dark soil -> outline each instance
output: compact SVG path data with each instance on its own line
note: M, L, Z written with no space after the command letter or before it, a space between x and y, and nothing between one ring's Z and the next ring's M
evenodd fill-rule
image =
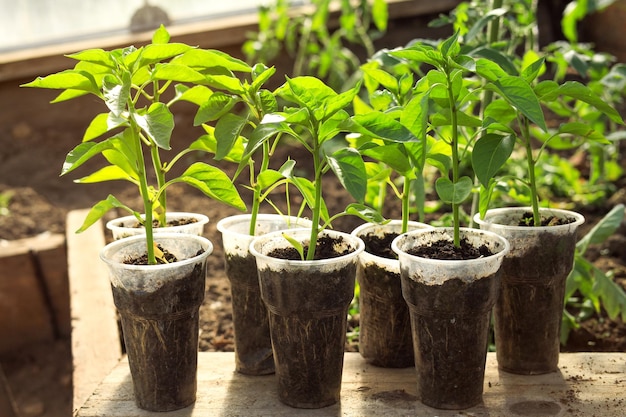
M541 217L541 226L554 226L567 224L572 223L576 220L575 219L559 218L555 216L551 216L547 217ZM521 226L529 226L533 225L533 216L532 212L528 212L523 214L521 219L518 225Z
M483 245L476 247L469 243L466 238L461 238L459 247L456 247L452 242L445 240L436 241L426 246L422 246L410 249L407 253L429 259L448 260L469 260L494 255L485 245Z
M365 251L374 255L385 258L392 259L397 259L397 255L393 251L391 248L391 242L399 235L395 233L386 233L382 236L376 236L372 234L367 234L361 237L365 244Z
M317 241L313 260L328 259L338 257L348 254L350 250L340 251L336 249L338 242L337 240L327 236L320 236ZM282 248L275 249L268 254L268 256L288 260L300 260L301 257L298 251L292 247ZM309 245L304 245L303 252L306 255L309 249Z

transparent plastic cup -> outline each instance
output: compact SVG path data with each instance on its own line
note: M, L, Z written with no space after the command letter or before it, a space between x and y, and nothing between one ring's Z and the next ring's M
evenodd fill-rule
M502 266L502 282L499 297L494 310L495 322L496 353L499 369L518 374L541 374L557 371L560 348L560 330L562 318L566 280L573 267L578 228L584 221L583 216L572 211L540 208L541 216L552 216L570 223L560 225L539 227L519 226L520 216L531 211L530 207L490 209L483 220L477 214L474 219L481 229L491 231L505 237L510 243L511 249Z
M174 254L180 261L161 265L130 265L123 263L129 258L145 253L145 236L140 235L114 241L103 248L100 255L108 267L114 301L120 315L123 333L134 389L135 400L139 408L152 411L170 411L186 407L195 401L197 384L197 364L199 321L199 309L204 297L207 259L213 248L210 240L196 235L169 233L155 236L155 241L168 251Z
M384 224L368 223L361 225L352 231L352 234L363 239L367 248L360 254L356 280L360 284L359 301L359 352L366 361L376 366L394 368L402 368L415 365L409 312L408 307L402 295L399 261L393 252L393 258L376 255L368 251L367 242L371 239L382 239L389 235L399 235L402 231L402 220L393 220ZM432 227L422 222L408 221L408 231ZM387 250L391 251L390 244Z
M453 230L449 227L409 232L398 237L392 243L392 247L399 257L403 295L409 307L413 336L417 378L418 396L423 403L434 408L447 409L467 409L482 402L483 387L491 311L496 299L500 281L499 272L502 261L509 249L507 240L494 233L475 229L461 228L461 238L466 239L474 248L484 244L493 255L467 260L438 260L413 255L409 252L415 247L427 246L441 239L453 243Z
M354 294L354 286L358 257L364 248L363 240L346 233L327 230L320 235L340 239L336 249L340 252L346 249L349 253L333 258L309 261L279 259L269 255L273 250L290 247L290 243L282 236L283 232L274 232L256 238L251 242L250 251L256 258L262 298L268 309L280 401L290 406L298 408L321 408L337 403L340 395L348 309ZM285 231L294 239L306 245L310 234L310 229L294 229Z
M270 336L268 315L266 307L261 298L255 258L249 251L250 244L255 236L249 235L251 217L250 213L226 217L217 223L217 229L221 234L224 252L226 273L231 285L235 347L236 370L241 373L249 375L264 375L274 373L275 369ZM255 232L257 236L276 231L299 227L310 227L311 223L308 219L272 214L259 214L256 219Z
M194 234L199 236L203 235L204 227L209 221L209 217L198 213L174 212L168 212L166 215L166 221L174 221L182 219L195 219L194 222L182 225L174 226L170 226L162 228L154 228L155 232L162 233L162 232L171 233L181 233ZM137 235L144 234L146 229L137 226L138 222L135 216L129 215L111 220L106 223L106 228L111 231L114 240Z

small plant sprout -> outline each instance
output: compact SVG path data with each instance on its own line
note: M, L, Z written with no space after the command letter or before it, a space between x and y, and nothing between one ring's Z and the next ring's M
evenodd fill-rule
M92 183L124 179L136 186L143 201L143 214L122 203L112 194L92 207L79 231L85 230L113 208L118 208L131 212L146 229L148 264L156 264L153 234L153 219L160 226L165 226L165 214L167 210L166 189L174 183L185 183L198 189L211 198L243 210L245 205L228 176L217 168L202 162L194 162L178 177L167 179L167 175L183 156L198 149L190 147L183 149L168 162L163 161L161 153L171 149L171 140L174 127L174 117L170 109L187 89L184 83L209 84L209 80L199 69L209 73L209 67L215 71L230 63L220 55L197 49L181 43L169 43L170 35L162 25L154 34L150 44L137 48L133 46L112 50L92 49L68 55L78 62L74 68L40 78L23 86L63 90L53 102L60 102L91 94L103 101L109 111L95 116L87 128L80 144L68 153L60 175L67 175L98 154L103 156L108 165L75 182ZM155 177L150 178L150 165Z
M302 195L306 204L311 209L311 232L307 250L303 257L307 260L313 260L319 234L323 228L329 227L335 218L348 214L356 215L369 221L375 218L382 220L378 214L362 204L366 190L366 179L364 162L357 151L344 145L333 151L329 141L348 128L349 116L345 109L353 100L359 90L358 86L339 94L315 77L302 76L288 79L286 83L277 89L275 94L289 103L282 112L266 115L260 127L259 140L286 134L296 139L310 154L313 164L313 180L299 176L293 170L296 161L287 161L279 171L289 184L294 185ZM323 175L331 169L344 187L357 202L348 206L345 211L331 217L322 195Z
M380 199L378 206L382 205L381 187L377 185L382 182L382 187L389 186L401 203L402 234L407 231L409 216L413 208L417 211L420 221L424 218L425 189L423 173L429 152L435 140L428 133L429 88L423 88L424 82L415 86L412 71L399 60L391 56L388 51L380 51L367 63L362 66L369 103L364 102L360 97L355 97L354 110L355 115L350 119L354 124L352 128L357 134L350 139L363 156L370 158L377 162L366 162L368 181L368 192L370 187L375 190L374 199ZM400 190L396 182L402 186Z
M260 206L267 193L263 194L266 184L273 182L281 174L269 169L270 159L279 143L280 136L268 138L263 136L265 131L261 122L266 115L277 111L277 102L273 93L264 86L276 72L275 68L259 64L251 67L244 62L219 52L229 64L218 71L197 69L206 75L208 85L197 85L184 93L182 99L196 103L199 107L193 123L203 127L206 133L191 145L191 149L198 149L213 153L216 160L227 160L238 164L238 168L234 176L233 182L247 166L249 178L248 186L253 192L250 210L251 218L249 234L254 235ZM243 80L235 72L250 74L251 81ZM240 114L234 111L238 104L243 104L246 110ZM216 121L215 127L206 123Z
M480 210L481 216L486 212L492 192L497 183L496 172L509 158L516 143L522 147L527 169L527 179L514 178L528 187L533 215L532 225L541 226L536 174L536 163L544 150L553 141L568 141L581 143L587 141L603 144L610 144L603 134L576 117L575 111L560 113L570 117L555 129L549 129L545 121L544 108L574 109L581 106L588 106L603 114L615 123L623 124L623 120L617 111L592 90L580 82L570 81L560 84L554 81L548 80L537 82L537 78L544 64L544 59L540 58L522 69L519 74L509 74L491 60L481 59L476 60L476 72L488 81L485 87L492 90L499 97L485 109L484 129L487 133L480 138L475 145L472 157L474 169L482 187ZM532 147L532 140L538 136L542 138L542 144L538 152Z
M462 174L460 165L464 152L469 150L468 144L472 137L466 138L461 128L475 129L481 125L480 120L472 115L469 110L474 102L478 99L470 88L475 82L465 75L473 66L473 59L461 54L458 32L435 47L428 43L416 43L404 49L391 51L391 55L403 60L415 71L421 73L424 64L432 67L417 86L423 91L428 91L426 96L433 105L429 110L429 122L435 129L436 136L450 147L446 158L440 157L431 159L442 174L436 181L435 186L439 198L445 203L451 204L454 230L454 247L460 247L460 206L471 194L473 186L472 177Z

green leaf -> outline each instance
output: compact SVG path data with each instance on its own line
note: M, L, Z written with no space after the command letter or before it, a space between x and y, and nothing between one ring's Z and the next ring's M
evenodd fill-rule
M384 0L374 0L371 13L373 18L374 23L379 32L385 32L387 28L388 17L388 11L387 2Z
M350 194L353 198L359 202L363 202L366 193L367 185L367 179L365 165L359 153L355 150L351 148L342 148L330 155L326 158L329 165L342 185Z
M490 10L477 20L464 37L464 42L469 43L479 34L483 31L484 28L491 22L498 19L506 14L507 10L504 8L496 8Z
M611 319L621 316L621 320L626 320L626 294L621 286L615 282L606 274L595 266L592 266L593 275L595 280L593 287L593 292L599 296L602 300L602 305Z
M92 207L88 213L83 223L76 233L80 233L84 231L100 219L110 210L114 208L121 208L133 214L133 210L123 204L112 195L109 195L105 200L101 200Z
M76 180L73 182L80 183L96 183L108 181L119 180L127 180L133 182L131 177L122 169L118 166L114 165L109 165L89 175Z
M203 127L207 133L207 134L201 136L189 145L189 149L215 154L217 151L217 140L214 133L214 127L207 125L203 125ZM223 157L223 160L237 163L241 163L244 146L244 140L242 137L238 137L229 154Z
M625 213L624 212L625 209L623 203L616 206L608 213L582 238L578 242L576 246L579 253L584 254L590 244L598 243L602 243L619 228L624 218Z
M473 185L471 178L467 176L462 176L455 184L448 177L441 177L437 179L435 185L437 193L444 203L453 204L460 204L467 199L467 198L471 193Z
M359 132L375 138L380 138L384 140L395 142L404 142L416 139L414 136L406 127L389 115L385 113L376 111L372 111L365 114L353 115L352 119L356 124L355 128Z
M517 67L509 55L503 53L495 49L487 47L481 47L472 52L472 54L486 59L483 60L479 59L476 60L476 69L481 68L480 72L489 70L489 74L499 73L502 71L509 75L520 75ZM488 68L486 68L487 63L491 63Z
M131 82L130 75L127 71L122 74L122 81L118 80L115 76L108 74L103 78L103 92L105 103L114 116L120 117L125 110L126 110L127 104L130 100L131 92Z
M106 67L112 69L116 68L115 61L111 57L111 53L102 49L89 49L77 53L66 55L68 57L80 61L88 62Z
M216 120L231 111L238 100L230 95L225 94L221 92L216 92L211 94L206 101L202 103L195 116L194 121L194 126L197 126L207 122Z
M484 218L489 208L491 199L497 182L493 177L489 182L487 187L485 187L481 184L480 188L479 197L479 209L480 217Z
M284 178L283 174L281 172L271 169L267 169L261 172L260 172L256 179L258 185L262 190L267 188L271 186Z
M130 147L125 135L119 135L111 139L111 144L113 145L113 149L107 149L102 151L102 154L109 163L116 166L125 171L128 177L138 181L139 179L139 173L136 171L139 163L134 145Z
M292 131L286 123L261 123L251 134L247 144L243 155L244 159L250 158L257 149L266 141L281 134L285 133L296 137L296 133Z
M403 108L400 118L400 122L409 129L416 139L422 140L426 136L428 128L428 122L429 104L428 95L429 91L420 94L416 94Z
M99 90L93 79L84 74L80 71L72 70L66 70L43 77L37 77L34 81L20 85L23 87L28 87L52 89L80 90L98 95L99 94Z
M83 136L82 142L89 141L95 139L108 132L127 123L126 120L116 117L110 113L100 113L91 121Z
M174 119L173 115L167 106L164 103L158 102L152 104L145 115L136 115L136 122L146 134L159 148L167 150L171 149L170 142L172 132L174 128Z
M155 44L165 44L169 42L170 40L170 35L163 24L161 24L159 28L156 29L152 37L152 43Z
M301 260L303 261L305 260L304 247L301 242L300 242L294 238L289 235L288 232L283 232L282 235L293 247L298 253L299 255Z
M142 52L141 57L140 65L144 66L153 64L167 60L183 54L189 50L194 48L184 43L160 43L158 44L149 44L145 46Z
M362 69L367 76L390 91L397 93L398 91L398 82L396 78L388 72L381 69L369 66L362 66Z
M399 144L391 144L389 145L373 146L359 151L364 155L370 157L385 164L401 175L406 176L410 175L413 168L406 154L405 148Z
M445 40L439 45L439 49L441 53L444 58L453 57L457 56L460 51L460 45L458 41L459 33L457 30L452 36Z
M113 149L113 145L111 139L99 143L91 142L83 142L70 151L67 155L60 174L62 176L74 170L93 157L93 156L101 154L105 149Z
M337 97L337 93L318 78L309 76L299 76L301 77L289 78L285 84L276 90L276 94L300 105L309 109L312 113L319 108L324 106L331 98Z
M231 75L207 75L204 81L204 83L213 87L216 88L225 90L229 93L238 95L242 95L246 93L246 88L244 87L239 79Z
M258 101L262 110L262 114L268 114L278 111L278 106L277 101L274 95L268 90L262 90L257 94L258 98Z
M501 78L507 76L511 75L506 71L496 62L490 59L480 58L476 60L476 73L485 79L489 81L494 82ZM514 70L517 72L517 69Z
M440 52L434 49L429 45L421 44L416 44L408 48L389 52L391 56L406 60L413 64L426 63L439 68L443 63L443 58Z
M213 93L213 91L207 87L202 85L197 85L191 88L185 85L179 84L175 88L177 96L177 100L181 100L193 103L200 107L203 104L208 100Z
M345 213L356 216L365 221L371 223L384 223L386 219L382 215L379 211L360 203L351 203L345 208Z
M246 206L236 189L232 181L224 172L217 168L201 162L196 162L186 169L184 173L181 175L180 180L198 189L211 198L217 201L231 206L243 211L246 210Z
M558 93L587 103L593 106L608 116L613 121L620 124L624 124L622 118L618 112L592 90L588 87L576 81L569 81L559 86L557 91Z
M262 64L256 64L252 69L252 73L253 81L250 86L250 90L255 93L259 91L264 84L275 74L276 70L274 67L269 67L269 68Z
M488 188L490 181L509 158L515 146L515 137L511 135L504 136L493 133L488 133L483 136L475 143L472 155L472 164L475 174L483 186Z
M247 121L246 119L238 115L232 113L228 113L219 119L216 125L214 133L217 141L217 147L215 155L215 160L221 160L229 154L236 143Z
M541 105L530 84L522 78L507 75L499 78L491 83L496 87L496 91L514 107L531 121L541 128L542 130L547 131L547 127Z
M233 57L219 50L201 49L191 49L184 52L186 53L176 59L177 62L197 69L201 71L211 68L217 67L221 67L231 71L235 71L248 73L252 71L251 67L243 61Z
M179 82L199 83L205 80L205 76L199 72L187 66L173 63L160 63L156 64L154 69L152 72L152 79L157 80L167 80Z
M524 60L534 59L532 62L525 66L522 72L522 76L526 79L527 82L532 83L539 75L545 71L545 58L539 58L536 52L532 51L528 51L524 56Z

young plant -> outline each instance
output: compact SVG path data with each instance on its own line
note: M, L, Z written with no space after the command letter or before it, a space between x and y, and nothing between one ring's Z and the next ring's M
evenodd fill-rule
M424 180L423 175L429 147L434 140L428 136L428 90L422 92L420 88L414 88L414 78L412 72L403 66L401 62L389 55L387 51L380 51L369 62L361 67L364 75L364 83L368 92L369 103L364 102L359 96L354 99L354 116L350 119L354 124L352 128L359 135L351 137L351 141L363 156L378 162L366 162L368 184L382 182L384 186L389 186L401 204L402 234L408 230L408 223L412 202L418 213L420 221L424 216ZM396 184L396 178L402 186L401 191ZM386 63L391 68L384 68Z
M192 163L179 177L167 179L167 175L181 158L194 150L190 147L183 149L168 162L163 161L161 153L171 149L171 139L174 126L174 118L170 108L180 97L180 93L187 88L173 83L207 83L206 77L193 68L201 61L204 67L222 67L227 63L216 55L179 43L170 43L170 35L162 25L154 34L150 44L137 48L133 46L114 50L90 49L68 56L78 61L74 68L40 78L23 86L63 90L53 102L59 102L91 94L103 101L109 111L95 116L85 131L82 142L68 153L60 175L67 175L95 156L100 155L108 162L106 166L75 182L92 183L124 179L136 186L143 202L143 215L111 195L93 206L78 232L85 230L113 208L119 208L132 213L145 228L149 264L157 264L153 234L153 219L161 226L165 226L165 216L167 208L166 189L174 183L185 183L198 189L211 198L243 210L245 206L228 176L217 168L201 162ZM150 178L151 167L155 176ZM174 93L168 91L174 85ZM207 54L215 59L207 59Z
M621 123L621 117L604 101L613 102L606 94L607 87L602 88L575 82L563 82L566 67L575 68L584 76L593 69L587 58L579 52L552 53L561 49L551 45L543 58L537 47L536 5L531 1L494 0L490 5L475 1L461 4L443 21L454 24L463 37L463 50L475 59L475 67L472 71L481 78L484 85L479 112L483 121L481 138L475 144L472 155L472 164L481 187L479 210L484 215L498 181L494 178L499 169L506 163L516 145L520 145L526 166L526 174L519 180L514 174L507 177L523 184L529 191L528 203L533 207L533 225L540 225L537 179L537 163L548 146L558 150L571 149L585 143L597 155L608 145L604 132L606 120L616 124ZM544 114L547 108L565 121L556 129L547 127ZM539 82L539 77L546 72L545 60L557 64L554 82L545 81ZM532 142L538 138L543 144L538 152L533 148Z
M475 144L472 160L475 172L483 188L480 206L481 215L486 212L492 192L497 182L495 174L508 158L517 142L521 146L527 167L526 178L515 179L524 184L529 190L534 226L540 226L542 221L539 211L539 197L537 188L536 169L537 160L551 141L570 141L579 144L587 140L601 144L609 143L601 132L595 130L577 116L573 110L585 105L604 115L616 123L623 124L622 119L618 112L587 86L577 81L570 81L560 84L550 80L536 82L544 64L543 57L522 68L519 73L506 71L494 61L480 58L476 62L476 73L488 81L485 88L492 90L499 98L485 108L484 128L486 133ZM548 128L543 111L548 108L564 110L558 114L570 117L556 128ZM533 139L541 137L543 142L537 153L533 147Z
M247 187L254 192L250 206L251 219L249 233L255 236L256 220L261 204L266 198L268 192L262 193L268 184L272 184L280 174L269 168L270 159L279 143L280 136L257 140L256 136L262 120L266 115L277 111L277 102L273 93L264 86L276 72L274 67L269 68L261 63L251 67L244 62L228 56L229 61L233 64L217 73L196 68L207 77L207 82L216 92L207 86L197 85L183 94L182 99L195 103L199 107L194 120L195 125L202 125L206 133L193 143L191 148L213 153L215 160L227 160L238 164L238 168L232 180L234 182L247 166L249 181ZM235 71L251 75L250 81L236 75ZM240 112L235 111L238 105L244 105L244 110ZM207 122L216 122L214 127Z
M472 67L473 59L461 53L458 31L454 35L435 46L425 42L418 42L406 48L390 52L392 56L402 59L416 72L421 73L424 64L432 67L418 84L417 88L428 92L427 97L434 106L429 110L429 123L436 127L436 132L440 140L447 144L449 148L448 156L433 161L442 174L435 183L436 192L442 201L452 205L452 210L455 248L460 246L460 206L472 192L473 182L470 176L461 174L462 153L469 150L468 144L472 139L472 134L466 138L464 129L474 130L481 125L480 120L472 115L468 110L477 99L472 90L473 80L465 76Z
M270 138L285 134L294 138L309 152L312 162L313 176L312 180L298 175L294 172L295 161L287 161L280 170L282 176L299 190L311 212L311 231L306 252L300 247L301 257L307 260L314 260L319 233L326 227L329 227L334 219L345 214L353 214L371 220L374 213L361 204L365 195L366 187L365 165L357 151L348 147L341 146L335 151L332 147L332 140L340 133L347 130L349 115L345 109L351 104L359 89L360 85L340 94L315 77L302 76L289 79L274 94L289 103L283 111L266 115L255 134L251 139L250 150L254 149ZM350 205L345 211L331 217L323 197L323 176L331 169L342 184L358 203Z

